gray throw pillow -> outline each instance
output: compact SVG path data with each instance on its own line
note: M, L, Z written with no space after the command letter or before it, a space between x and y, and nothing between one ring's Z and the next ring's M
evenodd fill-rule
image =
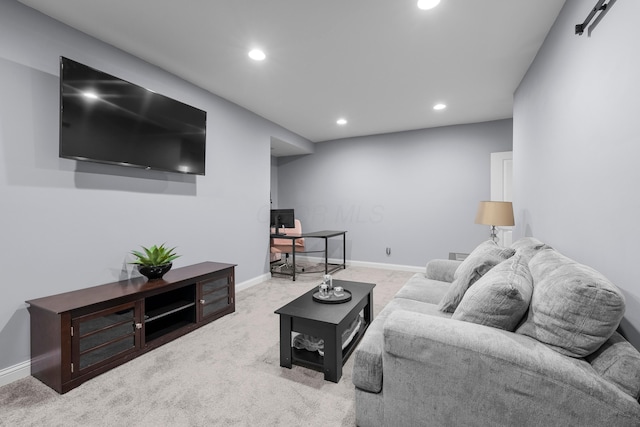
M454 280L445 295L440 302L438 306L439 310L445 312L454 312L468 288L493 267L506 259L510 258L515 253L514 249L501 247L491 240L487 240L474 249L464 261L459 265L454 274Z
M524 316L529 306L533 291L533 279L528 267L527 258L517 254L512 257L500 263L483 276L472 286L468 289L454 313L452 319L461 320L493 327L510 331L514 331Z
M545 249L540 251L530 260L529 265L534 281L534 288L530 308L525 322L515 332L535 338L562 354L573 357L584 357L592 353L613 335L624 314L625 308L625 300L621 291L601 274L592 268L578 263L552 249Z

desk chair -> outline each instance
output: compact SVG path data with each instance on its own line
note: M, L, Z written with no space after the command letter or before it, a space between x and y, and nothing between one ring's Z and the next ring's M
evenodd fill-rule
M294 239L296 240L273 238L270 249L271 254L285 254L285 263L281 265L281 270L293 270L293 266L289 261L289 255L292 251L293 244L295 244L296 253L303 252L305 251L304 242L304 238ZM285 235L302 235L302 229L301 222L297 219L295 219L294 228L284 228L283 230ZM296 267L296 272L304 272L304 268ZM274 232L273 227L270 231Z

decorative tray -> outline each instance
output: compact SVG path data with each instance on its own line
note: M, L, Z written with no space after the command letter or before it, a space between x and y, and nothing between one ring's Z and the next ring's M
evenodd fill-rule
M333 290L327 298L320 297L320 292L316 291L313 295L313 300L320 303L331 304L335 304L344 303L351 300L352 296L351 292L347 290L343 290L344 294L343 296L338 297L334 295Z

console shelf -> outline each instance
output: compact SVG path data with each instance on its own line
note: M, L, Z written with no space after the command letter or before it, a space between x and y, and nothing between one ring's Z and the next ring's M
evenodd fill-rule
M168 305L159 309L148 311L145 315L145 323L148 323L168 315L185 310L191 307L195 307L195 302L181 301L176 302Z
M64 393L100 374L235 310L235 291L234 264L207 262L169 271L162 279L150 281L143 277L136 278L27 301L31 318L31 374L59 393Z

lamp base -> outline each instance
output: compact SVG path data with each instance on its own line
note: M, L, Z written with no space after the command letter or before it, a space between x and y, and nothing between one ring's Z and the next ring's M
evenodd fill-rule
M498 236L497 235L497 229L495 225L492 225L491 228L490 236L491 240L497 244L499 240Z

